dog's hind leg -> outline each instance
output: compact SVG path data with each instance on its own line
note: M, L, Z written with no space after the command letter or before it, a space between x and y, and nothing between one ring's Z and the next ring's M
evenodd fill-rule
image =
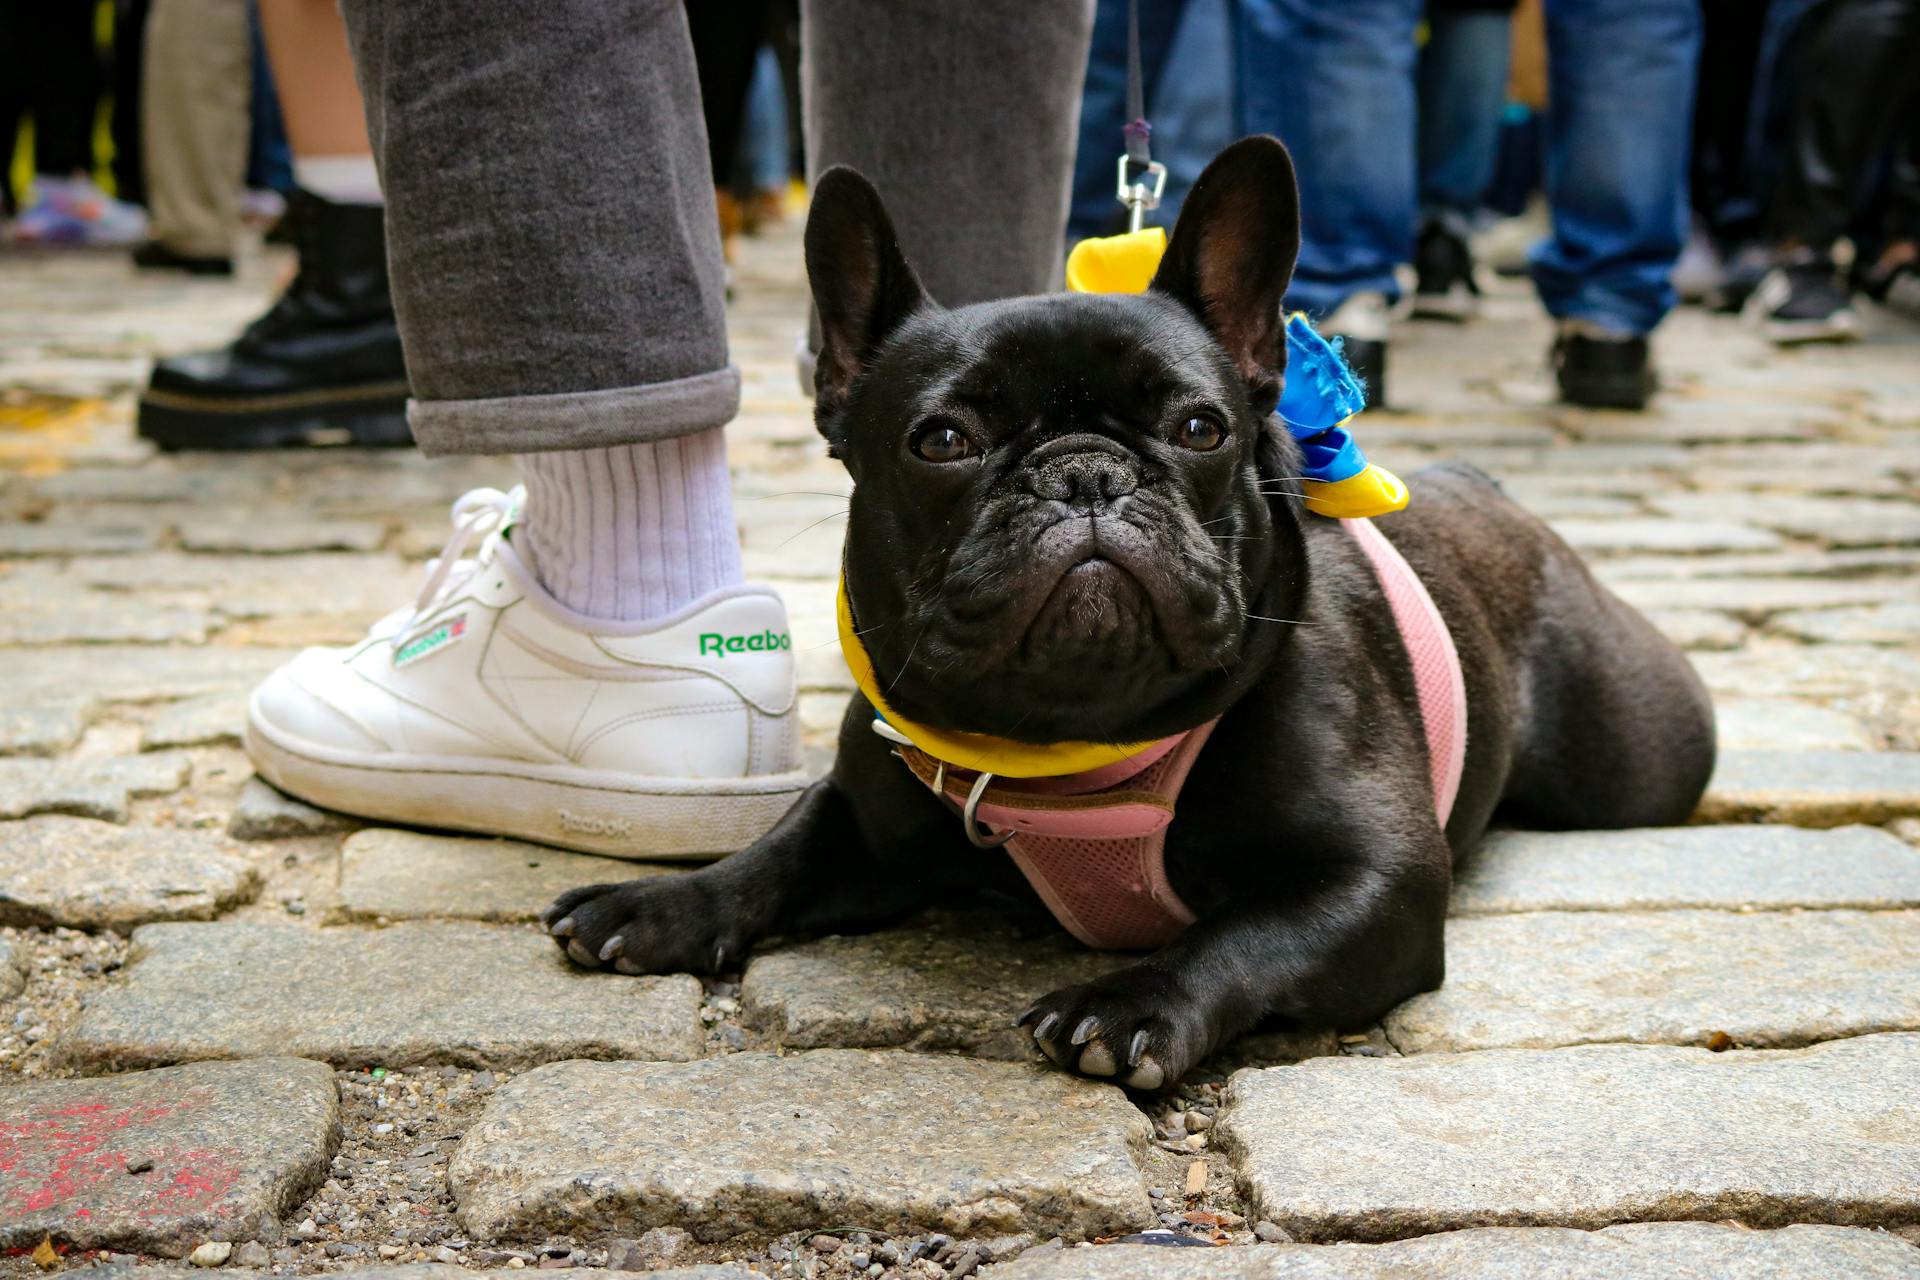
M1597 583L1573 551L1555 539L1546 556L1541 594L1528 653L1521 658L1515 748L1503 805L1509 817L1531 826L1554 828L1616 828L1684 823L1697 806L1713 770L1715 751L1713 710L1709 696L1684 654L1643 616Z

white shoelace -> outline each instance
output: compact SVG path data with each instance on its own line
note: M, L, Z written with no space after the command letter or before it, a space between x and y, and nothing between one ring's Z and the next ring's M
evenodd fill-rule
M454 502L451 509L453 532L437 558L432 561L411 609L393 615L399 621L388 641L397 651L419 622L436 608L443 599L492 558L488 540L508 526L523 494L518 487L509 494L489 487L469 491ZM461 559L476 542L482 547L472 560Z

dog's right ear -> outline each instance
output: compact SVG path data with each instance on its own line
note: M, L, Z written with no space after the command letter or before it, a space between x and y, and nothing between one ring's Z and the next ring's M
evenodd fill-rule
M843 406L853 382L877 348L902 320L931 301L900 249L893 226L875 186L854 169L838 165L826 171L815 185L805 235L805 260L822 336L815 377L817 418L823 419Z

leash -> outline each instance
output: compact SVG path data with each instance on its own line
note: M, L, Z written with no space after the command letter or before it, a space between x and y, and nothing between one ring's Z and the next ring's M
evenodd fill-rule
M1146 116L1139 22L1138 0L1129 0L1128 60L1126 102L1127 121L1122 126L1123 150L1118 163L1117 199L1128 209L1128 232L1134 234L1142 230L1147 212L1158 208L1164 190L1167 173L1165 166L1152 160L1150 151L1151 125Z

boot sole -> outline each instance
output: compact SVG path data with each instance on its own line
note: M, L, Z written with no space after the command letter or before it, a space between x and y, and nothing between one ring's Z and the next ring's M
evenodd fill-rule
M1558 380L1562 400L1579 407L1643 410L1656 389L1656 381L1647 377L1569 377L1562 373Z
M730 779L647 778L607 771L476 758L351 753L320 746L266 724L256 703L250 705L244 745L259 774L278 789L318 806L375 820L517 838L626 860L713 860L747 847L771 829L811 782L803 771Z
M403 382L235 399L204 397L150 389L140 398L137 433L165 450L265 450L295 447L406 447L414 444L406 419L407 387Z

